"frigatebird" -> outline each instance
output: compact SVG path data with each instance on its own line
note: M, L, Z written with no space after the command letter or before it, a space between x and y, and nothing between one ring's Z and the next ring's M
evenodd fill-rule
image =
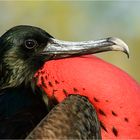
M0 138L25 138L29 133L40 121L48 112L49 104L47 97L47 102L43 90L39 87L35 85L37 80L34 76L37 70L41 68L45 62L47 62L50 60L60 59L69 57L73 57L101 52L108 51L124 51L128 56L128 50L127 46L124 42L117 38L113 38L111 37L95 41L73 42L67 42L58 40L54 38L45 31L37 27L29 26L25 25L21 25L12 28L5 33L0 37L0 122Z

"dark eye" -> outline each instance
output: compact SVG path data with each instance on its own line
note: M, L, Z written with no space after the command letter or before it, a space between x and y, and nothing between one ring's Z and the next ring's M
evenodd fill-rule
M36 40L30 39L29 39L25 41L25 47L29 49L35 48L38 44Z

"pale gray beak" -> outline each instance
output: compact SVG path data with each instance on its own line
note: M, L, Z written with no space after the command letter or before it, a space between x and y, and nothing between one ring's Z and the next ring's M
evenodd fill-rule
M62 41L52 38L50 38L49 42L43 51L43 54L49 56L49 60L55 59L59 59L64 58L78 56L92 54L101 52L110 51L121 51L127 54L128 58L129 56L129 49L128 47L121 39L113 37L109 37L109 38L102 39L94 41L86 41L76 42Z

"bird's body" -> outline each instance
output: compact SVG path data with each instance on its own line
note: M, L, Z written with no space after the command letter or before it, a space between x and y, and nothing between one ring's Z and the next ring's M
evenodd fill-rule
M97 140L101 139L100 129L100 125L96 116L96 111L93 107L91 103L85 97L77 95L70 95L70 96L66 98L63 102L59 104L50 111L49 113L40 123L31 133L27 138L28 139L99 139Z
M112 139L116 138L120 139L123 138L128 139L136 138L134 139L140 138L140 110L139 112L140 104L140 88L139 84L128 75L128 74L116 67L94 56L81 56L83 57L69 58L62 60L56 60L50 61L44 65L44 68L40 72L40 79L38 84L42 86L51 99L56 98L60 103L64 98L70 94L79 94L87 97L94 106L97 112L99 119L101 123L102 137L104 139Z

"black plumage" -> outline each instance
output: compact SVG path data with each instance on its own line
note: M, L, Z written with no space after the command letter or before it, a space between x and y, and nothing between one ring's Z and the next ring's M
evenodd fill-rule
M6 138L6 139L15 138L25 138L28 134L40 121L47 113L48 111L46 106L44 103L40 94L34 94L30 88L20 87L22 88L19 87L15 88L9 88L2 91L0 97L0 137L1 139Z
M35 73L43 64L44 59L42 54L38 60L38 52L41 51L46 44L50 35L41 29L29 26L18 26L11 29L4 34L0 39L0 74L1 72L0 79L0 138L25 138L28 134L40 121L48 112L48 109L44 102L42 98L42 90L36 86L35 79L33 78Z
M100 124L99 124L96 112L92 105L88 100L87 98L79 95L70 95L70 96L66 98L63 102L54 107L49 113L37 126L31 133L27 138L28 139L101 139Z

